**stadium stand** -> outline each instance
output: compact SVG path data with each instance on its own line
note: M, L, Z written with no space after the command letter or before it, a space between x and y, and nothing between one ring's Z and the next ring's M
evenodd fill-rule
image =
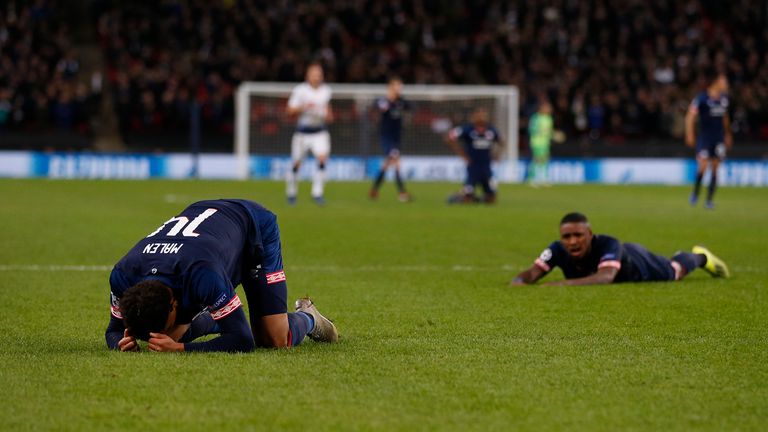
M23 133L26 141L34 145L37 140L29 139L30 134L40 137L72 136L87 137L91 134L91 120L98 105L100 86L98 82L87 83L82 74L79 54L71 38L69 25L64 21L56 4L52 2L37 1L33 2L5 2L0 15L0 133L6 143ZM87 146L88 139L65 139L66 145L76 149ZM40 147L46 147L55 140L43 139Z
M170 133L184 135L194 105L199 108L202 130L221 141L207 150L230 148L233 117L232 92L241 81L300 81L307 61L318 58L325 63L329 82L382 82L394 72L408 83L443 84L515 84L522 90L521 129L542 96L553 101L555 122L578 145L561 146L576 154L620 151L638 142L647 148L635 152L654 154L682 137L684 111L697 90L702 88L701 71L712 66L727 71L732 81L733 121L737 141L768 140L768 16L764 2L695 0L646 2L639 0L576 0L511 2L496 0L461 1L457 0L346 0L291 2L258 1L142 0L130 2L94 1L96 33L107 65L106 75L122 136L131 144ZM25 31L57 48L46 52L46 64L67 64L66 33L47 23L51 31L34 31L47 20L31 20ZM23 96L15 85L5 85L0 93L0 106L36 99L34 95L49 98L49 107L68 94L79 95L78 87ZM12 44L2 42L5 76L24 65L6 53ZM65 73L49 65L44 80L49 87L67 81ZM0 18L0 34L17 41L17 25ZM65 117L52 120L52 124L83 124ZM32 17L35 7L27 6Z

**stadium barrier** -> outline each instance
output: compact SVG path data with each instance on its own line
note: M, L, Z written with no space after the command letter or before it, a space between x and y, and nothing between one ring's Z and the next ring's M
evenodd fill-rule
M157 178L180 179L195 177L210 179L236 179L237 163L235 156L229 153L199 155L196 166L194 157L184 153L161 154L52 153L12 151L0 151L0 177L23 178L80 179L144 179ZM676 185L692 183L695 175L695 161L691 159L607 158L603 159L555 159L549 165L549 177L552 183L563 184L597 183L614 184L661 184ZM465 174L465 166L459 158L450 156L403 156L402 171L409 181L438 181L461 182ZM721 167L718 174L720 184L730 186L768 186L768 160L727 160ZM331 159L327 169L329 180L357 181L369 179L378 172L382 158L336 157ZM257 155L251 158L251 178L282 180L290 166L290 158ZM514 163L507 161L496 164L493 171L501 183L518 183L524 180L529 161L521 160ZM308 179L315 165L309 161L303 165L300 176Z

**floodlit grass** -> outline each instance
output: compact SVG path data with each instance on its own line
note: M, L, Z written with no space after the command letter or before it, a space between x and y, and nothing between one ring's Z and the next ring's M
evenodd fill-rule
M722 189L714 212L687 206L688 187L562 186L536 190L523 186L502 186L499 205L449 208L443 201L455 185L413 184L415 203L398 204L392 186L387 184L378 203L366 200L367 183L329 184L325 209L311 204L305 183L297 207L286 206L279 182L150 181L146 182L2 180L0 271L0 429L114 430L765 430L768 420L768 303L767 288L768 192L764 189ZM261 350L248 354L172 354L108 352L102 336L108 320L108 269L138 240L194 200L240 196L263 203L279 215L290 298L312 294L322 312L335 320L343 337L338 345L322 345L309 341L290 351ZM698 271L683 282L563 288L534 287L508 288L506 283L556 237L559 217L575 209L589 214L596 231L639 243L665 256L702 242L726 260L735 277L717 281Z

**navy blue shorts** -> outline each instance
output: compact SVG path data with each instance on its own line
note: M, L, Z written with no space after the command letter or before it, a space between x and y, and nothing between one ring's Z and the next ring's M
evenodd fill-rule
M286 279L283 267L279 229L276 216L264 207L254 202L245 200L235 200L247 210L253 224L249 228L248 237L242 257L242 271L241 282L245 292L249 308L249 313L252 325L256 324L254 320L263 316L287 313L287 288Z
M400 154L400 144L399 140L395 140L390 138L381 137L380 141L383 152L385 156L390 157L398 157Z
M650 252L644 247L638 244L632 243L624 243L624 251L632 268L630 277L630 281L671 281L675 280L675 271L669 259L654 254Z
M726 149L723 140L706 140L698 139L696 147L696 157L703 159L718 159L723 160L726 155Z
M479 166L469 165L467 168L467 172L466 185L473 185L490 181L492 175L492 171L490 166Z

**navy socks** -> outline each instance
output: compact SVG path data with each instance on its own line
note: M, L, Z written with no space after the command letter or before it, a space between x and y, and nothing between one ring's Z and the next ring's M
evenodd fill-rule
M293 313L288 313L289 327L291 342L291 346L297 346L303 341L306 335L314 329L314 320L312 316L303 312L297 312Z
M686 252L679 252L670 259L680 264L685 271L686 275L693 271L697 268L702 267L706 264L707 260L705 255L701 254L697 254Z

